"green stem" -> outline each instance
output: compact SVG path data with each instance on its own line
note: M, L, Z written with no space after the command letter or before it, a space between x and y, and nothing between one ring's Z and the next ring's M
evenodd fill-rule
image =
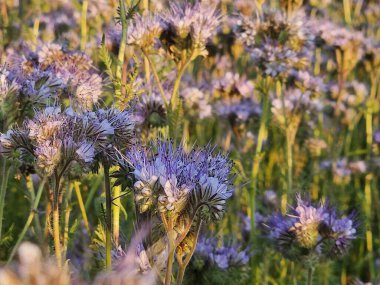
M88 4L88 0L83 0L82 6L81 17L81 40L80 47L81 51L84 51L86 47L87 39L87 16Z
M148 62L151 69L153 73L154 78L158 88L161 96L166 106L168 106L167 97L166 99L165 93L163 88L156 68L146 51L143 49L142 48L142 52L144 56L144 57Z
M3 217L5 202L6 190L9 176L10 170L11 172L11 167L8 167L7 169L7 162L5 158L3 156L2 175L2 180L0 192L0 241L2 237L2 231Z
M122 26L122 34L120 43L119 47L118 58L118 62L116 68L116 78L121 81L122 75L122 68L124 61L125 51L126 47L127 29L127 25L125 11L125 1L123 0L119 0L120 10L120 19ZM117 91L121 93L121 89Z
M53 236L55 251L56 258L58 267L61 268L62 264L62 256L60 238L60 223L59 218L60 220L59 213L59 195L60 181L60 177L57 175L55 175L56 179L55 180L55 187L53 195Z
M30 212L27 220L22 231L19 235L16 243L8 259L7 263L11 263L10 262L13 258L16 252L26 233L31 224L36 213L43 190L46 183L46 178L44 178L41 183L38 189L37 194L33 202L32 208Z
M180 64L180 66L178 69L178 73L174 84L173 91L171 99L171 105L173 112L177 107L179 95L179 89L182 77L190 61L186 61L184 64Z
M78 201L80 209L84 223L85 226L87 231L89 232L90 231L89 224L86 212L85 206L83 202L83 200L80 189L80 182L76 181L72 184L74 184L74 188Z
M269 114L269 98L268 94L263 94L263 113L261 118L259 130L257 143L255 153L254 161L252 169L252 189L250 193L250 200L251 222L251 240L254 236L255 232L255 200L257 191L258 181L257 182L259 172L259 168L261 160L262 150L263 143L266 138L267 130L267 122Z
M71 201L72 191L73 185L70 184L67 190L66 194L65 205L64 204L65 211L64 224L63 243L63 260L66 260L67 249L69 237L69 227L71 208L71 204L70 206Z
M112 211L113 217L112 215L113 226L112 231L113 229L113 238L116 248L119 244L120 224L120 209L121 205L120 203L121 187L116 185L113 189L113 197L115 197L114 201L113 199Z
M313 268L309 268L308 270L307 285L312 285L313 281L313 276L314 270Z
M112 246L111 245L112 220L112 197L110 185L109 166L105 164L104 167L104 180L105 184L106 202L106 268L110 270L112 266L111 251Z

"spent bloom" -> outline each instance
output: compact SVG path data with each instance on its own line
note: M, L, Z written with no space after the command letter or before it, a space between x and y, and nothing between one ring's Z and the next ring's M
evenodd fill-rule
M275 214L269 219L267 223L268 231L267 235L274 245L277 250L287 258L295 261L302 262L306 266L313 266L317 263L325 260L338 258L342 256L346 253L352 242L357 236L357 224L353 214L343 218L339 218L336 212L324 202L316 206L308 202L303 200L298 195L296 207L290 212L285 215Z

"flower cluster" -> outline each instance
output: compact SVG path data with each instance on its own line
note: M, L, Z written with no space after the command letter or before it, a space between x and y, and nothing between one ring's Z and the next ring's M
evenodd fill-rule
M54 174L63 175L70 165L75 162L87 166L91 165L95 160L95 156L100 156L104 158L116 160L116 155L115 144L119 148L123 149L131 143L132 139L133 124L128 112L122 112L111 109L105 110L101 109L96 112L88 112L80 114L75 113L70 107L62 112L60 107L49 107L37 113L34 118L25 120L22 127L9 130L0 136L0 149L2 154L10 156L16 151L20 151L22 160L26 162L29 155L39 171L45 176L50 176Z
M231 197L233 190L230 178L231 166L231 162L225 157L220 154L214 155L212 149L208 148L200 150L193 150L188 153L184 150L182 146L174 147L170 141L159 141L147 148L137 146L128 153L127 157L134 169L133 173L136 181L134 184L135 200L140 213L148 211L155 213L165 213L175 217L180 215L185 211L189 212L194 216L199 216L205 220L217 220L221 218L225 209L227 199Z
M205 256L211 263L215 265L219 268L225 270L233 266L243 266L247 264L249 260L250 255L247 250L241 250L238 246L234 245L235 244L218 246L218 240L214 238L210 238L200 237L195 254L199 256Z
M213 96L215 101L214 106L214 110L217 115L228 120L233 128L241 124L245 124L252 118L259 115L261 113L261 109L254 96L254 86L250 81L245 79L238 74L227 72L223 77L213 82Z
M146 51L150 47L159 42L161 46L170 57L177 62L184 60L192 60L199 56L206 56L208 53L206 49L207 42L214 33L220 22L220 17L216 10L215 6L207 5L204 3L197 2L193 5L188 4L182 5L171 1L169 11L158 13L157 16L148 15L142 16L137 15L131 22L131 27L128 33L127 43L135 45Z
M286 215L274 214L267 223L268 231L268 236L273 242L277 250L287 258L295 261L302 262L305 266L309 266L313 267L317 263L322 261L341 257L347 252L352 242L357 236L357 226L354 215L350 215L347 217L339 218L336 212L331 209L325 204L314 206L309 203L302 200L301 197L297 197L297 204L294 210Z
M274 77L287 75L290 70L294 68L299 70L306 69L310 55L309 53L312 49L314 42L314 38L302 13L297 13L287 16L277 13L268 12L264 14L264 19L251 20L245 17L239 19L236 31L238 37L244 44L250 53L253 60L264 73L268 76Z
M25 52L25 56L20 57L14 53L10 53L8 57L9 61L9 79L15 81L19 86L20 97L38 103L45 103L49 99L53 102L57 102L58 96L63 96L63 98L70 98L79 110L91 110L94 105L98 102L102 93L102 79L96 72L89 57L82 53L66 51L58 44L46 44L39 46L36 52L28 50Z

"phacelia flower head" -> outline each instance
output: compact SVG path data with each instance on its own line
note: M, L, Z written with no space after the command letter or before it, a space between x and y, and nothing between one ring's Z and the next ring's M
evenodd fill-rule
M128 28L127 43L131 45L135 45L145 50L152 47L156 42L160 36L162 31L162 27L160 21L156 16L150 15L142 16L137 14L132 20Z
M147 148L137 146L127 153L127 158L134 170L133 172L135 179L134 189L135 193L135 200L140 212L150 211L154 213L171 213L176 216L180 215L185 211L194 215L200 216L203 220L216 220L220 219L225 209L227 199L231 196L233 191L230 174L231 174L231 163L227 158L220 154L213 154L213 150L209 147L201 150L193 150L186 152L182 146L174 147L170 141L158 141Z
M316 206L308 202L303 200L298 195L296 207L290 212L285 215L276 214L271 217L266 224L268 228L268 237L273 242L276 249L287 258L296 261L301 262L306 266L313 266L317 263L325 260L338 258L345 254L351 244L352 240L356 239L357 225L354 215L343 218L339 218L336 212L324 202Z
M313 46L314 37L310 30L303 14L299 12L287 16L277 13L269 12L264 14L264 19L251 20L243 16L238 23L236 33L251 54L253 60L264 73L268 76L274 77L287 75L291 69L295 68L299 70L305 69L308 63L309 53Z
M170 10L161 16L161 21L163 29L160 39L163 47L170 56L176 61L181 60L183 53L187 53L187 57L193 59L199 56L207 56L206 43L215 32L220 22L220 17L216 10L215 6L208 5L198 2L192 6L193 5L187 4L183 5L172 2L170 5Z
M128 124L117 115L110 111L105 115L99 115L100 119L93 113L75 113L71 108L65 109L63 112L59 106L48 107L40 111L31 119L26 119L21 127L17 127L0 136L0 148L2 154L9 156L18 151L21 153L20 160L29 159L35 163L36 168L45 176L50 176L55 172L59 173L67 171L71 165L77 163L89 167L94 161L99 152L115 142L122 146L125 145L130 137ZM109 139L110 134L114 135L110 143Z

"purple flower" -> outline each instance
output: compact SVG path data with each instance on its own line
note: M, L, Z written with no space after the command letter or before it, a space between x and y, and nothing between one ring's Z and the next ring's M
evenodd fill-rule
M299 195L297 198L297 205L294 210L286 215L274 214L266 224L268 229L267 236L274 244L277 250L287 258L296 261L303 262L305 266L313 266L317 263L327 259L332 259L337 258L345 254L351 243L356 238L357 228L357 224L353 215L343 218L338 218L336 212L334 211L324 203L314 206L308 202L303 201Z
M141 212L149 211L166 213L169 212L177 216L185 211L194 215L198 215L205 220L211 219L216 220L220 219L225 209L226 200L231 197L233 191L230 174L231 172L231 163L227 158L220 154L213 154L213 149L209 147L198 150L194 149L189 152L185 151L182 146L174 147L170 141L158 141L147 148L136 146L127 153L127 159L131 164L134 170L133 173L136 181L134 185L135 195L135 201Z

